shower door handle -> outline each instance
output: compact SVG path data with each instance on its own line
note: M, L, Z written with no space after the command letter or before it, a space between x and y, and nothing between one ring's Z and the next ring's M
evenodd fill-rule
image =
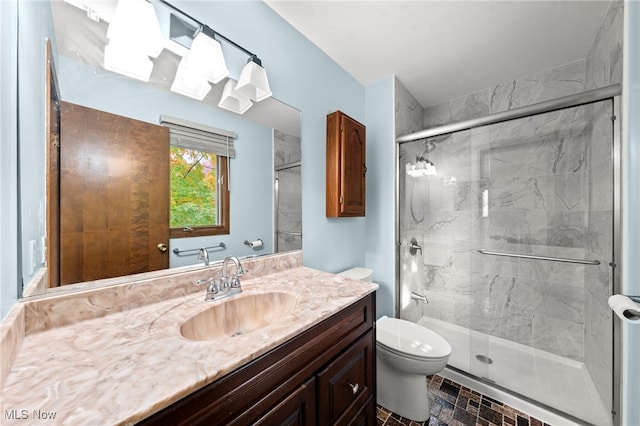
M416 238L415 237L410 240L409 249L411 255L414 256L419 250L421 256L422 254L422 248L417 242Z

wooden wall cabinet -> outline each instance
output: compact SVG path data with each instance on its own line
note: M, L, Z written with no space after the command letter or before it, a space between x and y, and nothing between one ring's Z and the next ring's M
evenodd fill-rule
M373 293L235 371L212 383L142 421L140 425L301 425L376 425L375 362L375 293Z
M340 111L335 112L327 115L326 177L326 217L350 217L365 216L365 191L366 159L366 131L365 126Z

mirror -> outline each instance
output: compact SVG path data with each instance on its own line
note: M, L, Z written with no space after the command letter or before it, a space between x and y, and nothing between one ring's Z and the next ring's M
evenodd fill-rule
M57 87L49 88L61 101L159 126L161 114L236 133L235 157L229 161L230 231L227 235L170 239L168 247L169 269L157 274L171 274L184 268L203 267L197 256L201 247L209 247L209 258L212 263L229 255L248 256L263 255L301 248L300 131L300 111L271 98L256 103L241 116L216 107L226 79L213 86L203 102L169 91L181 56L166 47L155 61L149 82L143 82L105 70L102 65L108 25L104 18L115 10L116 1L55 0L36 2L20 2L20 27L39 31L20 33L19 51L21 58L21 78L18 92L21 105L21 191L22 245L24 296L50 291L71 290L84 287L81 283L58 287L54 282L49 289L46 264L52 250L47 228L52 206L48 172L51 168L48 147L58 142L41 136L56 126L44 126L49 117L44 106L48 87L40 73L43 63L44 39L49 37ZM222 42L225 58L232 77L236 80L247 56ZM67 252L59 254L67 262L91 262L91 254ZM60 221L80 222L84 213L79 209L76 216L66 214ZM153 3L161 23L169 18L162 5ZM117 283L128 278L114 275L97 285ZM97 172L89 159L86 166L87 178ZM59 141L60 150L65 149L65 129L61 128ZM262 240L261 248L246 243ZM95 10L86 11L85 4L96 5ZM34 123L30 130L26 122Z

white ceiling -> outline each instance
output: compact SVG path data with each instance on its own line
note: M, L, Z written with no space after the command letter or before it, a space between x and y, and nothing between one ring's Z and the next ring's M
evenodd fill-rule
M516 78L584 58L603 20L611 1L390 1L265 0L267 4L365 86L393 73L424 107L436 104Z

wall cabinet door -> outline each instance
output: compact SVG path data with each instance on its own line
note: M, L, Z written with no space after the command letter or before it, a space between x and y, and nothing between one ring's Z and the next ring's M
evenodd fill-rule
M327 115L326 184L326 217L352 217L365 215L365 201L366 149L366 131L365 126L340 111Z

